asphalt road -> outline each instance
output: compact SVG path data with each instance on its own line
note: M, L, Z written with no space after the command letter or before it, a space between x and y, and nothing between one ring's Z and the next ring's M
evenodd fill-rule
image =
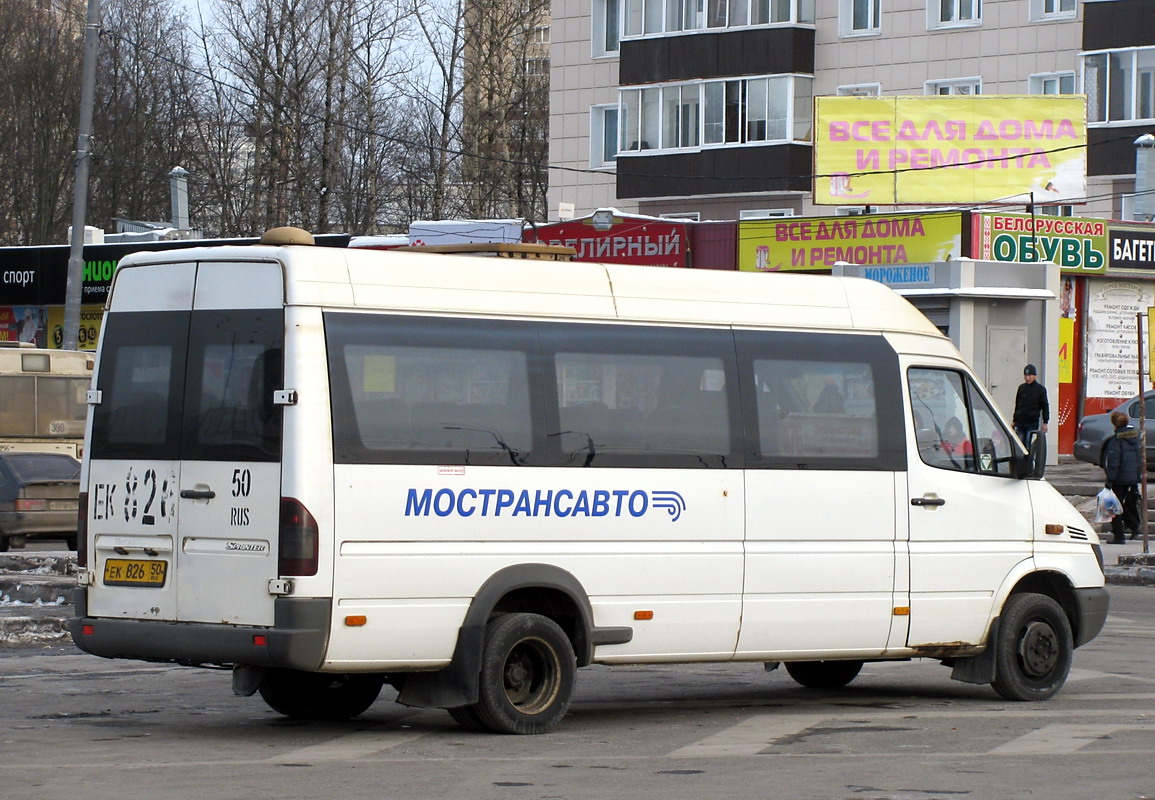
M948 670L934 662L867 665L855 683L837 692L806 690L793 683L782 669L767 674L758 663L600 668L580 670L574 705L557 733L533 738L463 732L442 711L409 709L395 704L391 689L361 718L341 724L290 722L269 711L258 697L233 697L228 672L97 659L63 645L0 649L0 794L13 800L55 800L83 794L86 800L152 800L156 798L381 800L455 798L478 800L581 798L866 799L969 800L1155 798L1155 590L1148 587L1111 586L1113 611L1103 635L1077 652L1072 676L1060 696L1041 704L1010 703L986 687L951 682Z

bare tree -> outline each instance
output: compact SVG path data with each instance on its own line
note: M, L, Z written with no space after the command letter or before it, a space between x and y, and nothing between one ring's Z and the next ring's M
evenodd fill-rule
M4 80L0 81L0 140L5 142L5 158L0 160L0 236L5 244L57 243L64 241L71 211L70 189L75 167L73 155L79 106L79 79L84 7L13 0L0 0L0 50L5 56Z
M404 213L411 219L440 219L459 215L464 207L460 191L461 117L460 106L463 88L461 78L464 49L464 0L441 0L435 4L414 0L413 11L423 51L426 56L425 67L409 85L413 98L408 135L414 144L402 162L401 169L405 179Z
M538 50L546 0L317 0L216 0L211 12L189 24L184 0L105 0L98 66L89 219L109 228L116 218L163 220L170 214L168 172L177 165L189 169L193 224L211 235L251 235L273 225L294 223L322 232L378 233L404 230L411 219L465 216L536 216L544 203L546 77ZM0 81L0 133L9 148L0 166L0 235L6 243L64 242L70 213L84 20L83 0L0 0L0 44L6 55L5 81Z
M196 151L196 108L190 101L203 85L193 70L186 22L174 0L119 0L106 4L97 77L92 180L88 216L108 228L116 217L138 220L169 220L171 209L168 174L174 166L187 166Z

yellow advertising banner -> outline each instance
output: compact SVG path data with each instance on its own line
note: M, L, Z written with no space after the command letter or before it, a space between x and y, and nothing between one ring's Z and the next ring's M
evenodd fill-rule
M939 212L935 213L831 217L825 218L778 218L740 222L737 249L738 268L747 271L803 271L828 270L839 262L872 265L896 265L945 261L961 256L962 212Z
M104 305L82 305L80 312L80 325L78 333L78 349L83 350L95 351L102 323ZM50 306L48 310L48 326L49 334L47 347L60 348L63 341L63 331L65 312L64 306Z
M1075 326L1075 319L1062 317L1059 320L1059 358L1058 365L1059 371L1058 380L1059 384L1072 383L1074 379L1073 358Z
M1155 337L1151 336L1151 322L1155 313L1155 307L1148 307L1146 318L1147 325L1140 330L1145 330L1147 337L1147 364L1148 380L1155 383Z
M995 95L929 96L821 97L815 98L815 158L814 203L826 205L944 203L1059 203L1086 196L1086 100L1084 95L999 96Z

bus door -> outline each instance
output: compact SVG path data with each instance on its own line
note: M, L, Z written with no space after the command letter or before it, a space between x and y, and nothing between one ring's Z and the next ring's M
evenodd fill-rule
M281 414L272 394L282 387L283 335L282 278L278 264L203 263L127 269L119 276L104 335L97 384L99 403L94 414L89 489L90 535L94 536L95 588L90 593L90 613L172 620L272 625L273 600L268 581L277 577L277 541L279 518Z
M776 652L811 656L881 653L890 645L898 566L896 517L901 473L901 387L896 356L881 337L787 332L739 332L736 336L743 377L748 437L746 483L746 570L740 653Z
M909 520L910 606L908 642L909 646L982 642L996 592L1017 563L1031 557L1032 507L1027 483L1012 476L1012 456L1019 449L971 377L953 366L911 366L906 370L911 409L907 512Z

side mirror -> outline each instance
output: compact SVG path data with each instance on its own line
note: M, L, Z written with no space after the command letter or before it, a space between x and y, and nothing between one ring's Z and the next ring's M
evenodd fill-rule
M1027 455L1020 457L1016 463L1016 473L1019 478L1037 480L1043 477L1046 465L1046 438L1038 430L1031 433Z

